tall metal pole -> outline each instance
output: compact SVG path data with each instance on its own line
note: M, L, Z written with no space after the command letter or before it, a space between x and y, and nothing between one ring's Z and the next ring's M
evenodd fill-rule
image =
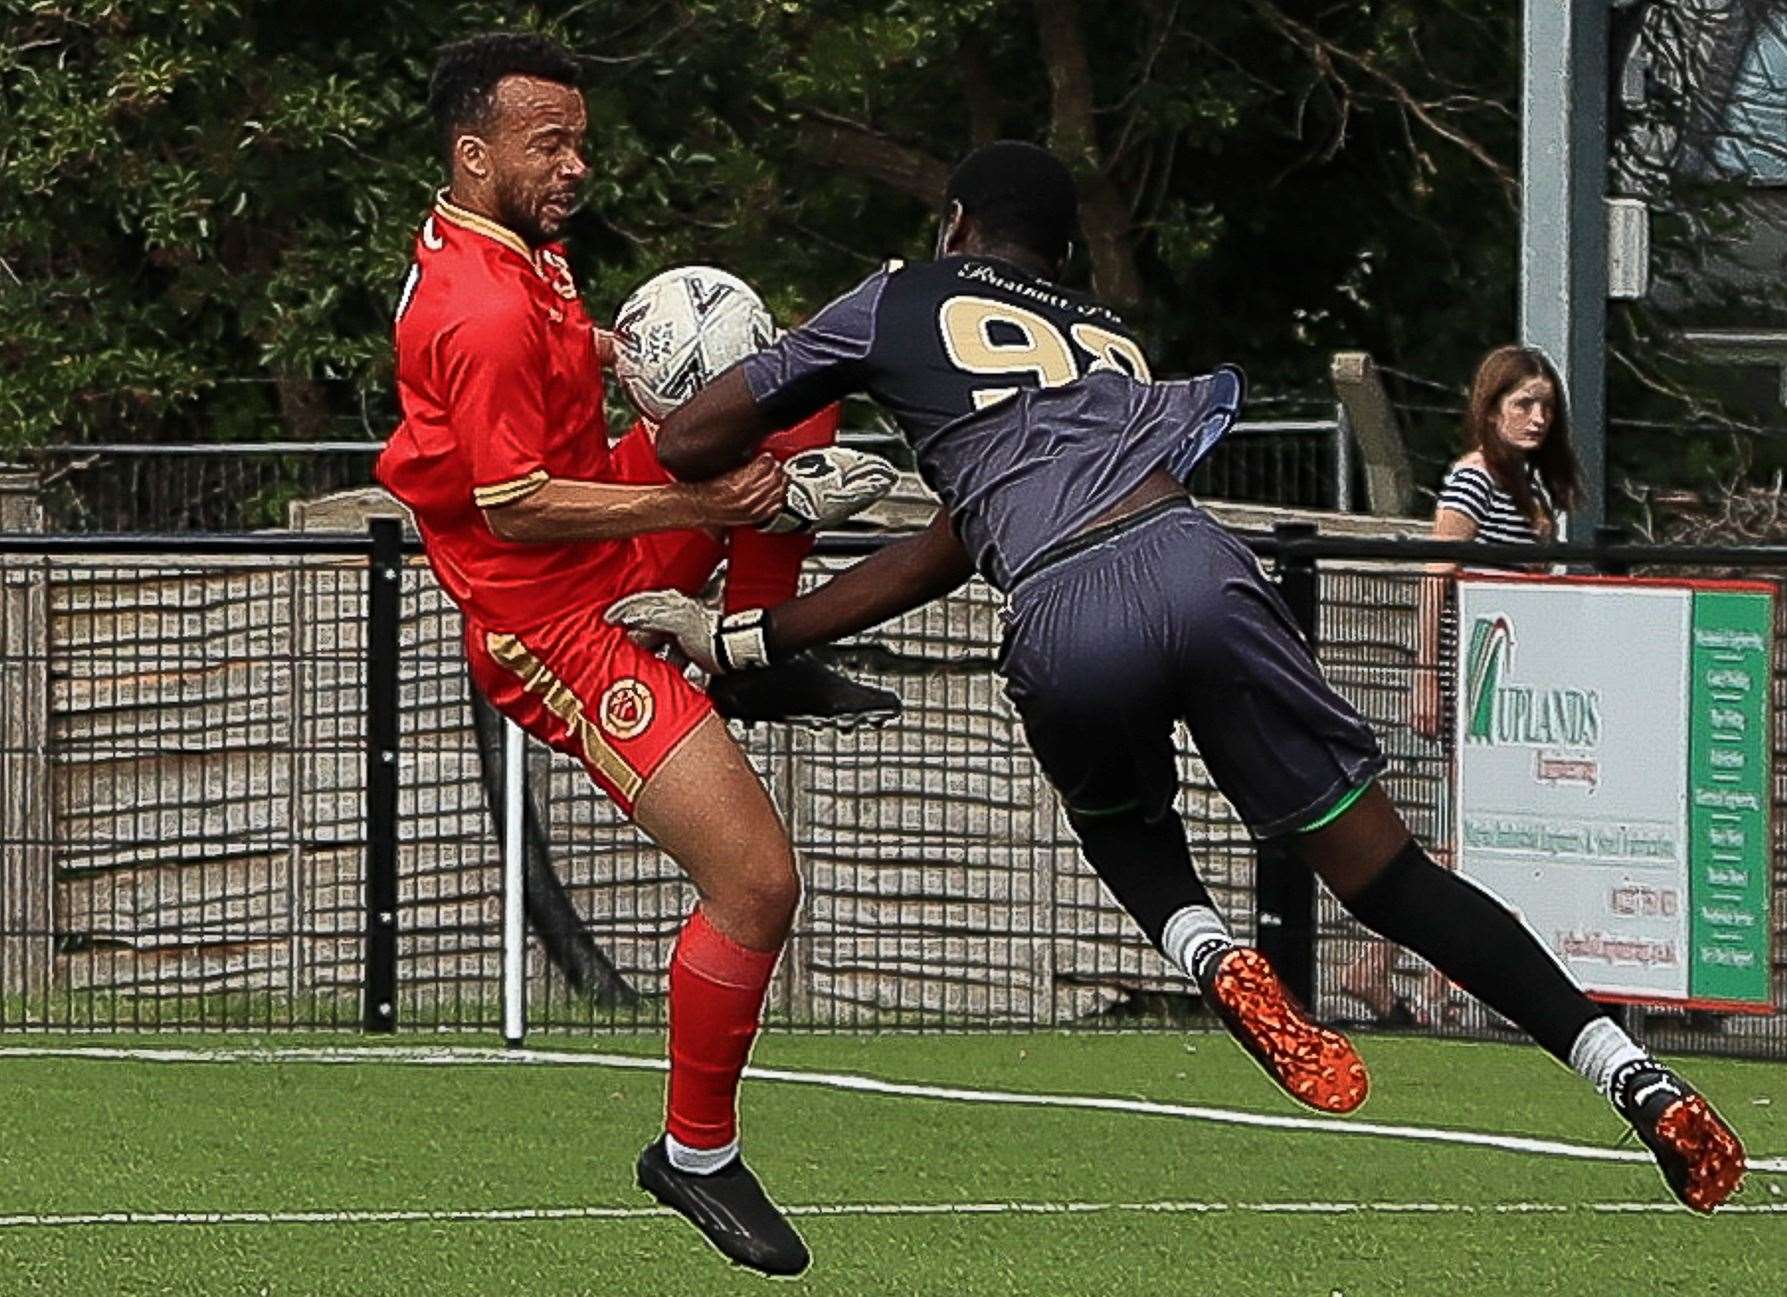
M1271 960L1285 986L1306 1006L1315 1005L1316 939L1317 908L1314 875L1283 837L1258 841L1256 845L1256 946ZM1278 590L1313 651L1317 642L1320 602L1320 576L1314 560L1306 555L1288 556L1281 552L1278 562ZM1318 531L1314 523L1275 523L1273 534L1279 542L1314 539Z
M399 647L403 556L401 523L397 519L374 517L369 524L371 553L367 574L368 614L366 633L366 780L365 953L363 1000L363 1029L368 1032L396 1031L397 968L398 842Z
M504 792L501 929L502 971L502 1030L506 1047L521 1048L526 1035L525 974L525 860L524 809L527 797L524 731L511 720L505 718L503 725L505 739L503 767Z
M1585 498L1572 517L1574 536L1587 538L1605 518L1606 318L1608 280L1606 192L1609 25L1607 0L1524 0L1520 329L1522 341L1542 348L1558 366L1569 397L1573 439L1584 471Z

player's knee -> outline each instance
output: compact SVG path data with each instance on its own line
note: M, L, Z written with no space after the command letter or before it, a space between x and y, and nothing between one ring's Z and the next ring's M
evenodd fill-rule
M754 925L762 927L786 926L792 919L799 905L802 890L800 878L795 868L791 850L784 843L779 849L756 852L746 866L738 870L727 889L732 903L739 907Z
M764 916L791 920L799 904L803 890L800 879L790 860L785 867L763 875L754 881L751 890L752 903Z

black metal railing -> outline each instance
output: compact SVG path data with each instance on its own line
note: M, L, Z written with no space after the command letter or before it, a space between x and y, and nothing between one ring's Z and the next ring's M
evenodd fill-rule
M43 484L38 493L51 531L88 534L157 533L230 533L287 527L290 505L334 493L374 486L373 463L383 445L375 442L302 442L50 445L22 453ZM1344 510L1350 507L1351 447L1338 417L1330 419L1242 422L1196 471L1191 489L1202 498L1301 507ZM900 463L909 454L897 434L874 428L847 428L840 436L841 443L894 456Z

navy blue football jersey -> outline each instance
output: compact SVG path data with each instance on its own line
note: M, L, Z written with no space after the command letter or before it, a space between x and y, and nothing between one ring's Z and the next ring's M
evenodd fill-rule
M859 392L873 398L897 421L913 446L921 475L949 510L958 535L985 577L1005 589L1054 541L1072 535L1163 466L1186 472L1237 418L1243 390L1239 370L1228 369L1188 383L1152 383L1141 345L1118 315L1095 301L995 258L953 256L910 266L891 264L741 365L759 409L777 426L789 425L831 402Z

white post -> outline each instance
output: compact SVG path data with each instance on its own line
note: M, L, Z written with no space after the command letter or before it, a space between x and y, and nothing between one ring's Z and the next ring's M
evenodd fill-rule
M502 1015L505 1046L519 1049L524 1043L526 1028L525 984L525 933L523 805L526 792L524 732L513 721L504 718L504 809L502 855Z
M1605 519L1606 324L1608 291L1607 120L1609 21L1607 0L1524 0L1520 340L1544 348L1559 370L1569 398L1572 437L1583 472L1584 499L1569 519L1586 540Z

